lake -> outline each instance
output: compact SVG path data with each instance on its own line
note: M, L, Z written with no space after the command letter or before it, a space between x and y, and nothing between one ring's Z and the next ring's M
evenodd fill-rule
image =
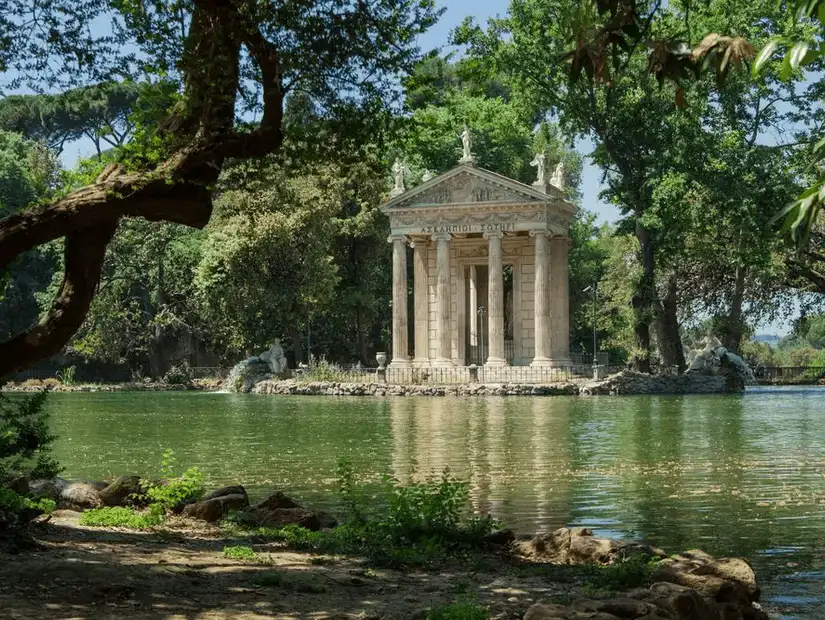
M786 618L814 618L825 605L825 389L753 389L742 395L727 396L492 398L393 398L284 397L211 393L54 393L48 401L54 430L59 436L53 452L69 478L103 478L121 474L158 474L163 451L171 447L181 467L197 466L203 470L210 486L242 482L254 498L276 487L316 508L336 508L336 465L346 458L366 480L377 482L384 473L408 482L450 468L456 476L469 482L472 506L478 512L490 512L522 534L569 525L586 525L602 535L647 539L672 552L698 547L716 555L743 555L753 563L765 589L762 599Z

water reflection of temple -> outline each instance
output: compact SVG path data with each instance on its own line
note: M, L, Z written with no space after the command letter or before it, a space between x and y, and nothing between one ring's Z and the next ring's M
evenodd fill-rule
M567 524L571 515L571 487L573 479L569 473L569 417L572 400L564 398L524 400L497 398L468 400L410 398L392 400L390 406L393 447L392 462L394 475L403 483L422 480L429 475L438 475L448 467L457 477L468 481L471 506L476 513L490 513L503 519L508 525L524 531L534 531L538 528L554 528Z

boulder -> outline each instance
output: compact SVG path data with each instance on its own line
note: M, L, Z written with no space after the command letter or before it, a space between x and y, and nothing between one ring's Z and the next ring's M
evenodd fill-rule
M230 485L221 487L205 494L200 501L205 501L219 497L230 495L240 495L247 496L247 506L248 504L248 497L245 488L241 485Z
M18 475L11 479L7 487L19 495L28 495L30 490L29 480L28 476L24 475Z
M294 508L279 508L272 510L252 509L250 512L257 523L263 526L275 528L281 528L287 525L298 525L313 531L319 531L322 527L322 523L317 514L310 510L299 507Z
M719 603L731 603L743 608L750 608L752 602L757 602L760 594L755 575L747 562L738 558L725 558L718 560L699 550L693 550L663 560L657 564L652 576L653 580L677 584L694 589L704 597Z
M232 494L213 498L189 504L183 508L182 514L191 518L212 522L220 520L231 510L240 510L244 508L248 505L248 497L244 494Z
M500 529L489 533L482 537L482 542L485 544L497 546L502 546L511 544L515 539L515 535L513 531L509 529Z
M57 502L59 500L61 492L68 486L69 482L62 478L57 477L50 479L39 479L31 481L29 485L29 493L32 498L37 499L51 499Z
M78 481L68 483L60 492L57 501L58 508L78 509L81 510L100 507L104 504L101 498L100 491L107 486L106 483L91 481Z
M265 510L267 511L279 509L284 509L301 508L303 507L280 491L276 491L265 499L251 506L253 510Z
M576 528L560 528L550 533L540 533L527 544L526 550L528 554L544 561L548 561L559 564L608 564L633 553L648 553L649 548L638 545L630 545L623 542L610 539L594 537L591 530L581 527Z
M140 476L120 476L99 492L99 494L104 506L123 506L132 502L132 496L141 494L142 492Z

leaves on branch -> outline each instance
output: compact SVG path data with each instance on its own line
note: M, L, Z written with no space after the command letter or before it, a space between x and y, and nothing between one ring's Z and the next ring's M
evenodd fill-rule
M732 65L738 65L751 58L755 55L755 47L742 37L734 37L726 36L715 33L711 33L704 38L692 53L693 60L698 63L699 72L714 70L719 84L723 83Z

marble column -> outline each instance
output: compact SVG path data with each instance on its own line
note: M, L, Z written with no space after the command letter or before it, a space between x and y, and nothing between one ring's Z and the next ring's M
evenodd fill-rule
M391 367L409 367L408 329L407 282L407 258L406 251L407 237L402 235L390 236L393 247L393 267L392 344L392 358Z
M507 364L504 355L504 305L502 243L503 233L499 232L484 233L484 237L488 239L488 332L489 354L485 364L492 366L502 366Z
M563 236L555 236L550 239L550 279L551 323L553 327L551 331L551 358L554 366L571 366L569 347L570 340L569 297L569 280L568 257L571 240Z
M535 243L535 279L534 302L534 324L535 354L531 366L542 367L552 366L551 357L549 289L549 250L548 231L530 231L530 235L534 237Z
M417 239L413 244L414 300L414 365L420 367L429 366L429 300L427 254L427 242L423 239Z
M470 346L474 347L478 346L478 298L477 275L477 270L475 265L469 265L469 324Z
M432 236L437 245L436 311L437 334L436 358L433 365L442 367L453 366L452 357L452 336L450 331L451 319L451 293L450 270L450 245L451 235L447 233L439 233Z

